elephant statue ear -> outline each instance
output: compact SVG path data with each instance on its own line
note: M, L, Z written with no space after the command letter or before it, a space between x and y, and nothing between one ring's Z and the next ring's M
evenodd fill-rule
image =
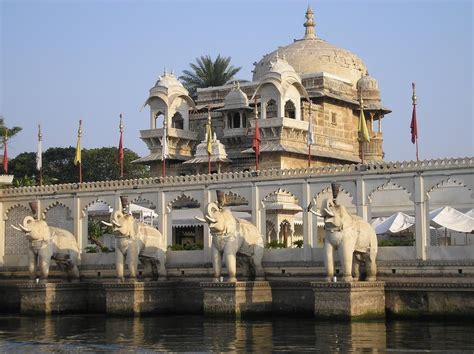
M130 217L132 220L132 226L133 224L131 231L131 235L132 237L136 237L138 235L139 231L139 225L137 221L133 219L133 216L130 216Z
M217 204L212 202L208 204L207 209L207 215L211 216L217 211L219 211L219 208Z

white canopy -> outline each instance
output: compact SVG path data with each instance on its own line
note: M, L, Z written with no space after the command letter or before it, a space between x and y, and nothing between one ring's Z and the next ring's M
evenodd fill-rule
M397 212L389 217L382 217L374 219L371 223L372 226L375 230L376 234L383 234L388 232L392 233L396 233L404 230L412 226L415 222L415 218L406 214L401 212Z
M474 218L455 209L449 206L445 206L432 211L429 214L429 219L431 220L431 224L436 227L445 227L451 230L461 232L470 232L474 230Z
M474 209L472 209L470 210L464 214L470 217L474 218Z

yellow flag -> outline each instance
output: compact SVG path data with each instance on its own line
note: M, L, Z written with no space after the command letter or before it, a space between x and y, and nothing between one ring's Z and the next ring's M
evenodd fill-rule
M362 105L360 107L360 114L358 127L359 137L361 141L370 142L370 139L367 126L365 117Z
M207 142L207 151L210 156L212 153L212 136L211 123L211 119L210 112L208 118L208 123L206 128Z
M79 121L79 126L77 138L76 151L74 162L75 165L80 164L81 164L81 141L80 143L82 132L82 120Z

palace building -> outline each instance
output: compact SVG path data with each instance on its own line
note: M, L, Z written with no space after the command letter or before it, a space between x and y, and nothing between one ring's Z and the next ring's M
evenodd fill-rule
M162 175L162 153L163 125L166 124L168 150L166 175L204 174L208 172L208 158L206 138L206 125L210 114L213 135L211 161L212 172L256 170L256 157L251 145L257 116L261 140L260 147L259 170L308 167L308 150L311 150L311 166L337 164L360 163L363 156L365 162L383 160L382 118L391 111L383 106L377 81L369 75L366 65L359 57L345 49L339 48L318 37L316 31L313 11L307 7L304 37L263 56L255 65L252 82L235 83L218 87L210 87L197 90L197 97L195 102L173 73L164 73L150 90L145 104L150 110L149 129L141 130L141 138L148 146L150 154L135 161L150 166L153 175L158 176ZM358 124L360 113L361 98L370 138L369 143L358 140ZM313 144L308 148L309 119L312 119Z

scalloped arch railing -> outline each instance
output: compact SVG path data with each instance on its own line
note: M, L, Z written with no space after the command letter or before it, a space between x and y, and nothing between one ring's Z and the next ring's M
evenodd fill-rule
M465 169L474 167L474 161L472 157L440 159L417 161L385 162L376 162L365 164L338 165L282 170L276 169L257 171L251 171L229 172L218 174L175 176L120 180L87 182L81 184L75 183L53 185L12 188L0 190L0 198L16 197L32 195L44 195L74 193L85 191L109 191L134 189L142 187L171 187L181 185L205 184L205 185L235 182L261 181L321 177L326 177L348 175L377 175L383 173L421 172L427 171Z

